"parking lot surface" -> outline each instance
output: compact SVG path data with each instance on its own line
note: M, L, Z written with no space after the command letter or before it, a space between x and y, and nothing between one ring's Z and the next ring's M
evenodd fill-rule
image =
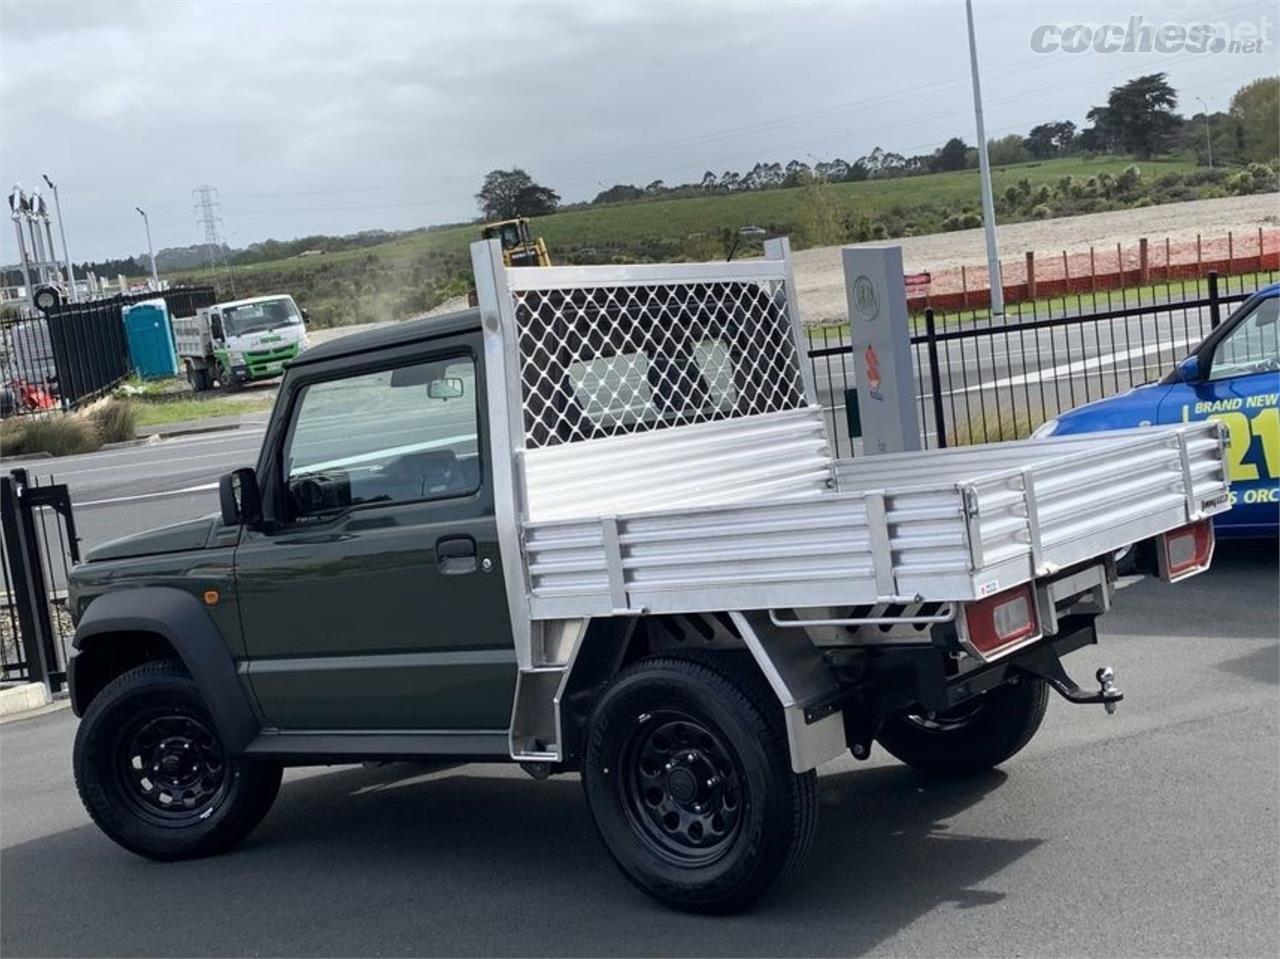
M78 801L69 768L75 720L68 710L0 727L0 949L4 955L970 955L1274 955L1280 938L1280 722L1276 547L1220 546L1213 572L1174 587L1148 580L1119 592L1115 610L1101 620L1102 644L1070 655L1066 666L1083 686L1101 663L1113 664L1126 698L1115 716L1053 698L1044 727L1030 745L1001 769L964 782L931 781L876 751L869 763L841 760L823 767L819 832L807 868L743 916L716 918L677 914L648 901L622 878L594 835L576 776L535 783L514 769L489 764L429 772L410 764L291 771L267 820L239 849L225 856L187 863L155 864L118 849L92 826Z

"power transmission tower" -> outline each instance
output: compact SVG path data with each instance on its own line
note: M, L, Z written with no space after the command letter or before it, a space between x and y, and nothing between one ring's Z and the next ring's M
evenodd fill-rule
M207 184L192 189L193 205L197 225L203 232L207 263L211 270L217 270L220 264L232 296L236 295L233 272L226 258L224 243L221 236L222 219L220 213L220 202L217 188Z

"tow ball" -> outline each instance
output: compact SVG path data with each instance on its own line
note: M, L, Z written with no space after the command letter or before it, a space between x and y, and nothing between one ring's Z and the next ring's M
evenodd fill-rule
M1108 714L1114 714L1118 704L1123 698L1123 694L1115 685L1115 671L1108 665L1097 670L1095 675L1100 690L1090 693L1080 688L1067 674L1058 655L1051 647L1043 646L1018 659L1017 668L1026 673L1043 679L1064 698L1072 703L1081 705L1102 703Z

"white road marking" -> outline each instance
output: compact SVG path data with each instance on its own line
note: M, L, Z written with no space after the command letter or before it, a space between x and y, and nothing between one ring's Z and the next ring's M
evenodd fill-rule
M1046 370L1039 370L1008 377L991 382L975 384L961 389L948 391L947 395L954 393L965 393L981 390L994 390L1004 387L1018 386L1030 383L1054 382L1059 379L1074 377L1077 373L1095 367L1099 369L1108 366L1117 365L1120 361L1166 350L1177 350L1199 341L1190 339L1184 339L1169 343L1159 343L1101 355L1059 365Z
M82 508L151 499L216 490L220 484L216 482L173 490L162 491L96 500L81 502L73 502L73 508Z

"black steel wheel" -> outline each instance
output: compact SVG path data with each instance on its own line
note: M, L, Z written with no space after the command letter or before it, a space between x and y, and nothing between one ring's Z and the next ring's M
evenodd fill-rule
M1007 760L1023 748L1040 728L1047 707L1048 687L1044 680L1023 676L945 712L929 713L917 708L886 718L877 738L884 748L903 763L933 774L948 776L971 775L991 768Z
M208 816L226 796L230 782L229 768L216 736L203 719L184 713L177 707L141 716L122 730L116 769L124 776L123 792L138 808L139 814L163 826L184 826Z
M704 865L715 861L731 846L742 820L743 785L737 759L718 734L693 715L677 710L662 710L655 714L643 714L623 746L620 783L631 825L642 841L649 843L654 853L678 866Z
M76 787L91 818L114 841L137 854L160 860L192 858L222 852L242 840L265 816L278 792L282 768L277 764L228 756L212 717L192 679L180 662L170 660L143 664L117 677L90 701L77 731L73 759Z
M723 652L695 656L651 658L637 662L619 674L597 700L589 721L582 774L590 812L603 842L628 879L647 894L678 908L706 912L732 912L752 904L781 876L798 866L811 844L817 813L816 778L813 772L793 773L781 706L747 654Z

